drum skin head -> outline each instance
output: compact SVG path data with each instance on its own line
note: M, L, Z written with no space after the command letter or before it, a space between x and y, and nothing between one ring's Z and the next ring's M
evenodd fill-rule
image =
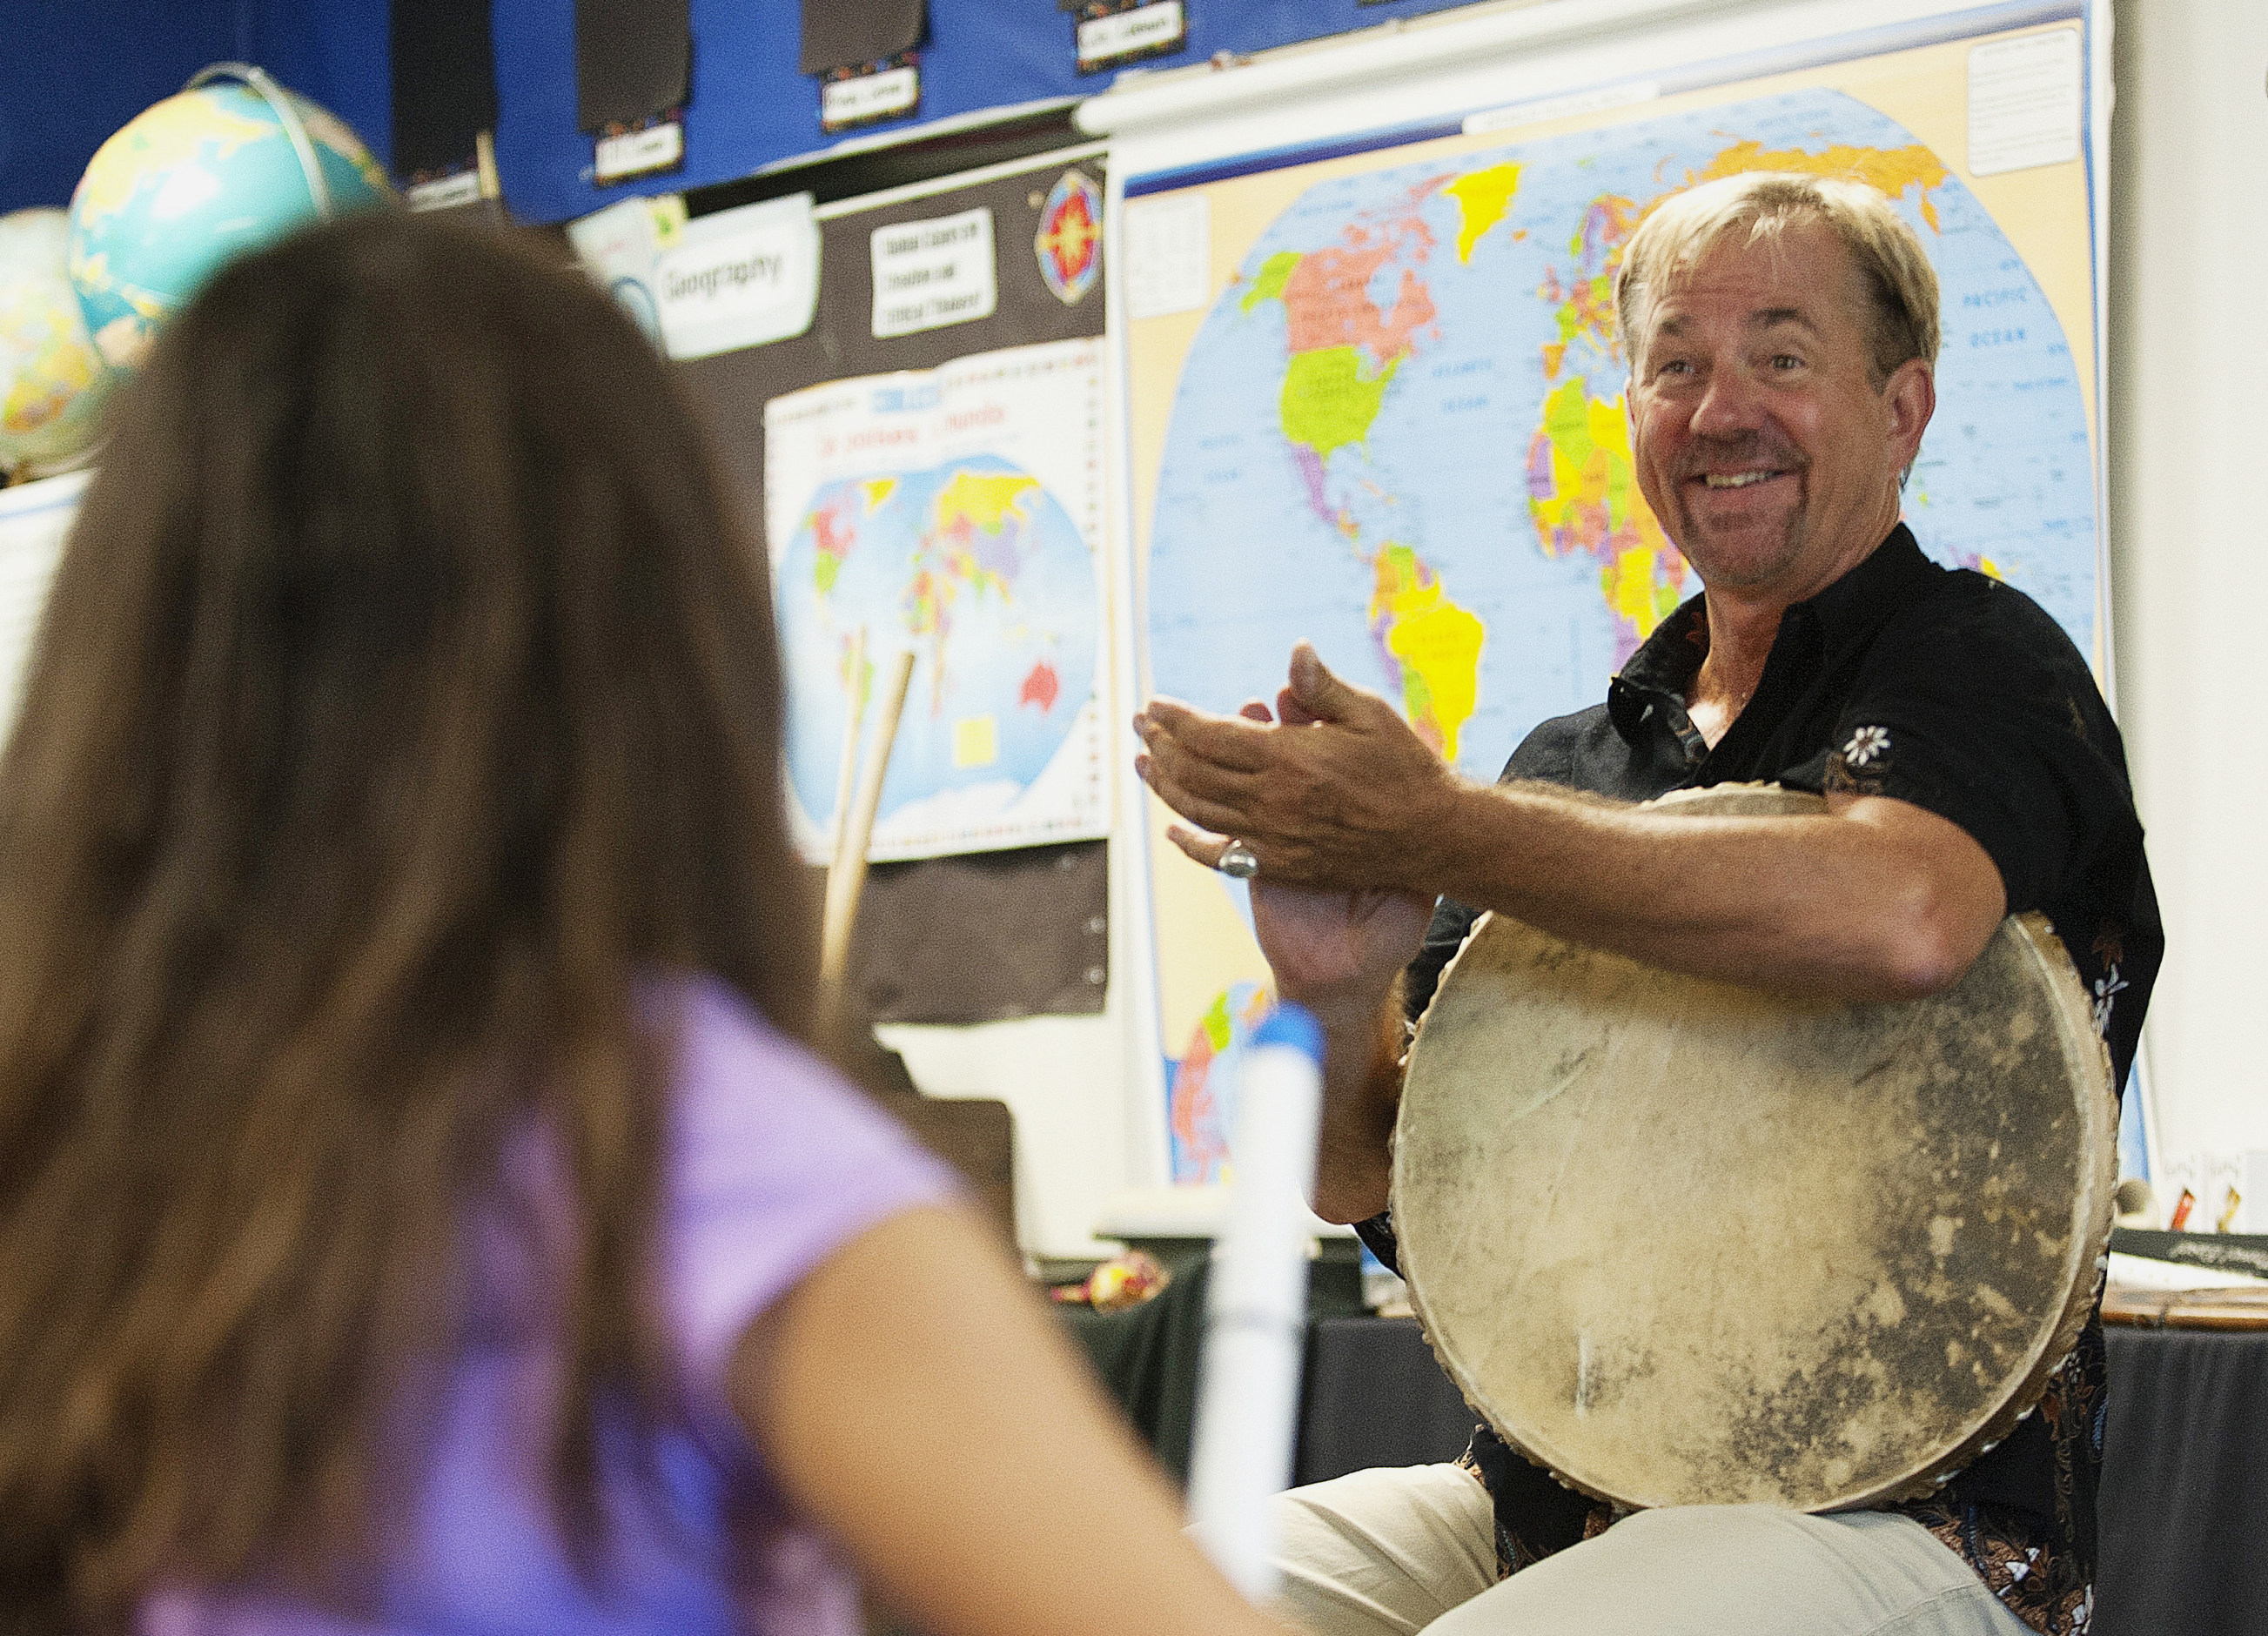
M1958 985L1921 1001L1877 1005L1798 1000L1663 971L1485 916L1447 971L1411 1048L1392 1158L1392 1208L1403 1271L1436 1355L1472 1405L1512 1446L1574 1488L1631 1507L1752 1502L1816 1512L1915 1497L1996 1442L2035 1402L2088 1313L2110 1226L2116 1116L2108 1061L2076 971L2042 916L2007 919ZM1824 811L1819 798L1755 785L1681 796L1675 808L1698 815Z

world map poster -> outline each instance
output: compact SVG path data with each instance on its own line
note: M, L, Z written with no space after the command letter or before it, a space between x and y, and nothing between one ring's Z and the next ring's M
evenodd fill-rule
M807 859L829 862L845 728L855 705L868 733L880 712L875 697L896 653L915 653L913 676L884 782L868 856L880 862L1096 837L1108 828L1103 712L1108 695L1107 583L1101 566L1101 342L1086 338L980 353L940 367L839 380L770 400L765 409L766 520L790 696L786 753L792 827Z
M2100 666L2094 298L2086 159L2076 137L2078 30L2057 26L1936 43L1664 96L1647 90L1598 112L1291 163L1218 167L1185 188L1129 180L1127 211L1200 199L1211 280L1201 306L1128 324L1129 394L1144 688L1219 711L1276 694L1294 641L1309 637L1335 671L1395 701L1421 735L1469 777L1491 781L1530 727L1600 701L1611 674L1699 583L1638 491L1624 404L1628 365L1610 296L1622 247L1653 207L1689 184L1745 171L1796 171L1861 179L1881 189L1918 235L1943 284L1938 409L1904 495L1904 518L1933 557L2004 578L2039 601ZM1162 837L1166 815L1154 801L1149 841L1169 1151L1176 1183L1222 1180L1243 1039L1271 999L1241 884L1190 865ZM1978 158L1972 78L2016 40L2022 60L2072 63L2069 150Z

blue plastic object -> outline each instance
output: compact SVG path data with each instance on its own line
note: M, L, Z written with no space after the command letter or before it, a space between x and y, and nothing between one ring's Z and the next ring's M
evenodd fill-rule
M1293 1047L1307 1055L1319 1068L1323 1065L1325 1050L1323 1030L1313 1013L1296 1003L1286 1002L1278 1005L1255 1030L1249 1043L1254 1048L1275 1045Z

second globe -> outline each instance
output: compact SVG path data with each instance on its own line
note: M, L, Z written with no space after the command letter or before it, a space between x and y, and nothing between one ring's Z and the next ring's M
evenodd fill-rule
M136 366L166 317L188 302L221 265L324 216L390 204L394 197L383 169L351 129L328 112L256 73L232 66L142 113L107 140L91 161L71 198L69 266L89 331L106 361L117 369ZM329 208L324 210L276 101L286 102L297 116Z

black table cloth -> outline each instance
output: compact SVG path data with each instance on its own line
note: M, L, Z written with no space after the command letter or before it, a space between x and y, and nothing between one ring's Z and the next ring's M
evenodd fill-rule
M2111 1329L2108 1330L2110 1382L2095 1636L2256 1636L2268 1626L2268 1332Z
M2102 1547L2094 1636L2268 1636L2268 1333L2111 1328L2108 1332L2110 1392L2100 1516ZM1319 1315L1311 1317L1296 1468L1297 1481L1314 1482L1366 1467L1454 1459L1472 1427L1471 1416L1433 1360L1414 1321ZM1198 1260L1158 1301L1121 1315L1075 1314L1071 1326L1145 1441L1177 1480L1185 1478L1202 1326L1204 1264Z

